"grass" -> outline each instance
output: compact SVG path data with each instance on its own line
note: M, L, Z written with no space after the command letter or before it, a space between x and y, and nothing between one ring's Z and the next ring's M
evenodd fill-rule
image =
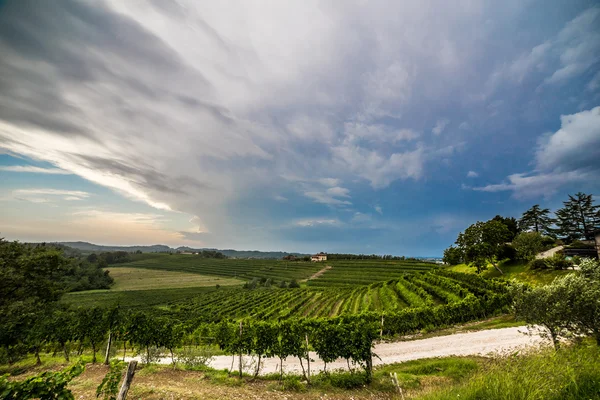
M140 268L133 268L121 267L119 268L108 268L110 275L114 278L115 282L110 290L114 291L133 290L147 290L152 289L175 288L203 287L220 285L221 286L242 285L244 281L233 278L227 278L215 276L181 272L156 270Z
M457 386L425 396L423 400L463 399L512 400L557 400L600 399L600 352L598 347L592 344L584 344L565 348L558 351L548 350L526 356L513 356L495 361L492 365Z
M504 262L500 264L500 268L505 274L500 274L496 269L491 266L481 273L481 276L488 278L498 278L510 280L514 279L521 282L525 282L534 285L543 285L551 283L555 278L569 274L572 270L530 270L526 264L522 263L508 263ZM445 267L456 272L469 273L476 273L476 269L463 264L447 267Z
M269 399L273 398L304 399L326 398L333 399L353 398L358 399L380 399L399 398L396 387L392 384L390 373L395 373L406 399L437 400L453 399L520 400L555 400L600 399L600 348L590 341L586 340L581 344L566 346L556 351L548 349L526 354L518 354L494 359L480 356L432 358L382 366L375 368L372 383L366 384L362 370L358 369L353 373L333 371L327 374L313 375L309 386L298 376L287 376L280 383L277 373L254 380L246 374L241 381L222 370L187 370L164 365L142 365L135 376L130 393L132 398L156 399L173 398L193 399L198 398L244 398ZM68 385L77 399L95 399L95 391L108 369L100 364L88 364L84 373ZM22 374L14 378L19 380L46 370L57 370L67 366L61 358L42 354L43 366L36 368L34 359L30 357L12 366L10 371L5 369L2 373ZM84 359L89 361L90 357L86 352Z

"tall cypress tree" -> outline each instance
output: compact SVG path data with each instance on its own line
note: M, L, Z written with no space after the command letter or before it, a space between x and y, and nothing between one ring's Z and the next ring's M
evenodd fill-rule
M557 221L558 233L563 236L573 239L593 239L595 230L600 228L600 206L594 205L594 200L592 196L579 192L573 196L571 194L568 201L563 202L564 207L556 211Z
M532 230L539 233L550 235L554 232L551 227L555 221L549 216L550 212L548 208L543 209L537 204L524 212L519 221L519 229L522 231L527 231Z

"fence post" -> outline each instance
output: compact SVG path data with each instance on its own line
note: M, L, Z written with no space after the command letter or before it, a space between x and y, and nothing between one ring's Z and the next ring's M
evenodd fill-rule
M133 379L135 373L135 369L137 365L137 361L133 361L135 360L129 362L127 370L121 387L118 395L116 400L125 400L130 386Z

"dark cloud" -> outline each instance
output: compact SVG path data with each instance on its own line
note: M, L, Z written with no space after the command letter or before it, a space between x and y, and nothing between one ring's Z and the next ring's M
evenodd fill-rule
M159 38L146 30L135 21L90 3L67 0L56 3L26 0L6 2L0 14L0 95L0 119L17 123L33 125L61 134L76 134L90 136L85 124L84 111L68 99L68 86L73 85L83 85L98 82L112 82L125 92L134 93L140 97L159 99L168 97L169 93L163 87L151 84L148 75L159 81L174 75L191 81L208 91L211 87L202 75L185 64L177 54ZM196 104L223 118L223 111L206 104ZM182 94L180 98L193 99L188 94Z

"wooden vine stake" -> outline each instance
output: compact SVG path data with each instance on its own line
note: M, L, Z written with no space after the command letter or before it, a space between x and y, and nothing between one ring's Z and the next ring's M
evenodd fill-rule
M309 345L308 334L305 334L306 345L307 359L307 380L310 384L310 362Z
M241 379L243 375L242 364L242 345L241 347L242 339L242 321L240 321L240 344L239 363L239 378Z
M130 361L121 387L116 400L126 400L127 394L135 373L135 369L137 365L137 361Z
M402 400L405 400L402 389L399 383L396 372L393 373L390 373L390 376L393 383L401 396Z

